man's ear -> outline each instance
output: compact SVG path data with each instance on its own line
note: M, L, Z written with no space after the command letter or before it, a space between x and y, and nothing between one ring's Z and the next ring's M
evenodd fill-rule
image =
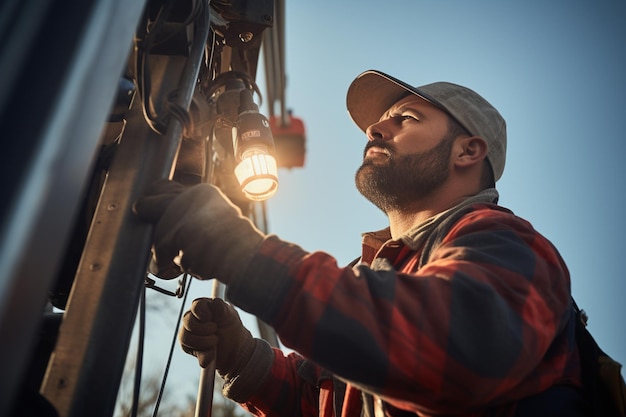
M488 149L486 141L480 137L476 136L472 136L470 137L463 137L458 139L457 144L457 152L455 160L455 165L460 168L466 168L476 164L482 164L482 161L486 158Z

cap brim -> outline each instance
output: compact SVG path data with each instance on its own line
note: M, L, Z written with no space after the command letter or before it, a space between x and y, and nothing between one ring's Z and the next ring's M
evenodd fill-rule
M408 92L413 94L435 105L439 106L441 105L427 95L411 86L393 77L379 71L373 70L369 70L360 74L351 84L348 90L346 99L347 103L347 109L353 120L361 130L365 131L371 125L379 121L380 117L397 101Z

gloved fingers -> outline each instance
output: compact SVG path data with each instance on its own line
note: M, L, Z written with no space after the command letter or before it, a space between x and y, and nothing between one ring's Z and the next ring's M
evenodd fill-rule
M180 275L183 271L177 262L180 258L180 252L173 239L173 233L168 233L171 237L165 237L159 238L160 234L158 228L155 234L155 239L153 247L153 256L149 267L152 274L164 279L171 279Z
M185 329L181 329L179 336L179 341L184 350L189 353L197 351L204 351L215 350L219 341L219 337L215 333L207 335L200 335L190 332Z
M248 218L243 217L240 209L236 206L217 188L208 184L202 184L184 190L182 185L167 181L160 181L152 190L172 192L157 195L156 199L151 199L155 194L148 194L136 202L135 211L144 218L156 221L154 237L154 254L156 259L151 270L157 276L170 279L180 274L173 264L177 264L185 271L200 279L208 279L216 277L227 284L239 271L242 259L247 259L250 253L261 239L261 234Z
M154 223L158 221L169 205L175 198L186 189L182 184L169 180L161 179L151 184L148 188L145 194L136 200L133 205L133 211L138 217L146 221Z
M203 222L188 222L181 226L178 233L180 254L179 259L179 264L184 271L189 273L198 279L205 280L215 278L222 279L218 271L223 268L225 260L217 254L221 253L220 248L213 245L223 245L228 238L229 228L227 227L230 223L225 222L218 227L214 222L222 222L221 218L217 218L213 221Z
M172 262L166 265L159 264L155 256L153 254L148 268L148 272L160 278L165 280L169 280L174 279L180 276L183 272L180 267L180 266Z
M211 310L210 305L218 300L220 302L224 302L220 299L214 299L206 297L201 297L193 300L193 301L189 310L189 313L193 314L198 320L205 321L212 321L213 317Z
M182 333L181 335L181 346L184 352L196 357L198 359L200 366L204 368L210 364L214 360L216 356L216 349L218 337L214 335L207 337L213 340L204 340L205 345L199 347L194 344L190 345L184 344L182 338Z
M178 275L183 272L188 272L199 278L207 279L211 277L202 277L195 273L191 267L184 262L190 259L193 262L203 264L205 258L204 254L207 247L205 230L208 226L199 221L192 221L193 209L187 217L183 211L185 201L178 199L166 212L157 225L155 230L153 247L155 262L158 271L174 271L178 269ZM186 257L186 253L193 253Z
M222 191L222 190L216 187L212 187L211 194L211 198L213 203L220 211L229 212L238 217L242 216L241 208L232 202Z
M152 249L152 255L148 267L148 272L162 279L168 280L176 278L180 276L184 272L181 268L180 264L176 262L179 258L177 255L179 255L176 245L172 245L170 238L156 239L156 237L162 235L162 234L158 227L155 233L155 240Z
M210 242L205 242L202 244L193 244L193 239L189 238L189 241L182 250L180 250L179 255L176 260L182 270L201 280L206 280L215 278L215 270L218 265L217 263L212 261L209 255L211 253ZM202 228L197 229L202 231Z
M181 337L183 332L199 336L207 336L212 335L217 333L218 328L218 324L214 321L209 321L198 319L191 311L187 311L183 316L182 320Z
M233 217L243 217L242 212L240 207L235 204L224 194L222 190L215 186L210 184L203 184L192 187L190 192L186 193L185 198L189 199L189 205L196 207L200 206L204 207L211 212L212 216L217 220L230 216Z
M219 340L217 333L217 325L211 321L200 321L190 309L184 314L178 336L180 345L186 353L196 356L200 359L199 353L203 352L205 357L214 356L216 351ZM201 364L206 362L205 367L208 362L201 360Z
M223 216L210 222L200 223L190 223L183 225L179 231L182 253L180 264L183 270L200 279L208 279L215 278L227 284L233 279L231 272L237 270L242 264L242 259L247 259L263 239L262 233L256 229L249 219Z
M196 352L195 356L197 357L199 364L202 368L205 368L212 362L216 359L216 354L215 350L211 350L213 351L208 351Z
M239 315L233 306L227 303L220 299L216 299L215 302L209 304L210 311L213 317L213 321L220 326L227 324L231 322L236 321L240 322Z

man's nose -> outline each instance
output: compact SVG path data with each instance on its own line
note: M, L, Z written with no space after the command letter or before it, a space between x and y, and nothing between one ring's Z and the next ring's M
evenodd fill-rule
M383 120L376 122L369 126L366 130L366 134L369 141L378 140L388 140L392 137L387 120Z

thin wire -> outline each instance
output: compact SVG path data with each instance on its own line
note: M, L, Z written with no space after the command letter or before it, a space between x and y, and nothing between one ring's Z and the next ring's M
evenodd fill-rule
M136 363L135 376L133 394L131 416L136 417L138 412L142 372L145 331L146 293L145 286L141 293L140 304L139 331Z
M172 360L173 354L176 344L178 332L185 306L187 297L189 293L190 286L193 278L186 273L183 279L188 279L187 287L184 294L175 329L165 370L163 378L156 402L153 417L157 416L160 404L163 394L165 387L170 366Z

